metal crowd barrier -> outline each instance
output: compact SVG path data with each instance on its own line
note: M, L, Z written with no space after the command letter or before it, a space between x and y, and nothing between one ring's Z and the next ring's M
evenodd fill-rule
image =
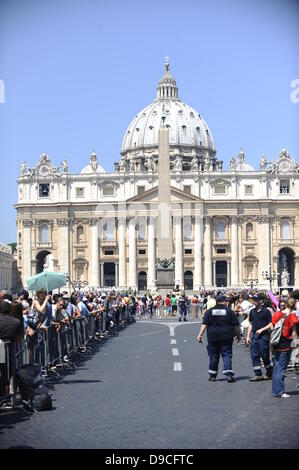
M69 367L65 359L75 353L88 350L88 343L98 335L101 334L109 328L109 316L107 314L101 315L101 319L96 319L91 313L87 316L76 319L72 319L69 326L62 325L58 332L54 324L47 328L40 329L32 336L26 335L22 346L18 345L13 341L5 341L0 344L0 406L5 402L9 403L7 407L13 407L15 403L16 391L16 372L18 368L27 363L31 363L40 364L43 375L47 376L50 370L55 373L55 368L60 366ZM128 308L124 313L120 315L119 321L131 321L132 317ZM113 322L115 318L112 313Z

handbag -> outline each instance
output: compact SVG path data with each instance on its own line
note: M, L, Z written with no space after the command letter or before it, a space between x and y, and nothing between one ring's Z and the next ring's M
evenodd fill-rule
M286 318L290 313L287 313L276 323L273 329L270 334L270 345L272 346L276 346L279 344L282 333L284 322Z

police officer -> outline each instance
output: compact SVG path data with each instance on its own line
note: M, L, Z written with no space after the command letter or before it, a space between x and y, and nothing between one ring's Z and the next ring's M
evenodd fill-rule
M178 300L179 314L179 321L181 321L183 316L183 320L186 321L187 321L186 314L187 316L187 299L183 290Z
M258 294L253 297L255 308L251 309L249 316L249 325L246 338L246 345L251 347L251 356L254 372L254 376L249 380L253 382L254 381L268 380L272 378L272 370L273 368L270 362L270 352L269 337L272 326L272 317L271 312L265 305L265 300L263 294ZM261 357L267 372L265 376L262 375L261 362Z
M227 376L227 382L235 382L233 369L232 368L232 349L233 339L236 334L238 342L241 338L239 322L237 317L230 307L227 307L227 301L224 295L221 294L216 297L216 305L206 311L200 331L197 338L200 343L202 343L204 331L207 329L207 336L208 342L207 349L210 360L209 365L209 381L215 381L218 373L218 366L221 353L223 361L223 374Z

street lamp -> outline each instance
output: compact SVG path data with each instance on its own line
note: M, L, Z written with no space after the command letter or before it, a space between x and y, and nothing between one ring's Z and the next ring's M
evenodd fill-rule
M250 279L245 282L245 283L247 287L250 287L250 290L254 290L252 289L257 286L257 280L255 279L253 279L253 274L251 271L249 278Z
M280 274L273 270L272 272L272 267L273 266L269 265L269 269L264 271L262 271L262 275L263 279L268 280L269 280L270 284L270 289L272 292L272 281L277 279Z

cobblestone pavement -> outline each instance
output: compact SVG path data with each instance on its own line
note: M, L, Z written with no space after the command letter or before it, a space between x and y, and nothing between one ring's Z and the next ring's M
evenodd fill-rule
M288 400L271 397L271 381L251 383L247 380L253 375L250 357L244 346L234 345L233 365L236 375L236 383L230 384L219 374L216 382L208 382L208 358L205 343L200 346L196 339L200 324L192 322L180 323L176 320L140 321L120 332L119 336L94 346L92 352L85 354L75 370L52 382L53 410L32 414L5 411L0 414L0 448L26 447L40 449L85 448L124 449L137 448L201 449L248 448L258 449L285 448L299 448L299 389L295 387L299 382L299 375L288 373L286 381L286 390L292 395Z

